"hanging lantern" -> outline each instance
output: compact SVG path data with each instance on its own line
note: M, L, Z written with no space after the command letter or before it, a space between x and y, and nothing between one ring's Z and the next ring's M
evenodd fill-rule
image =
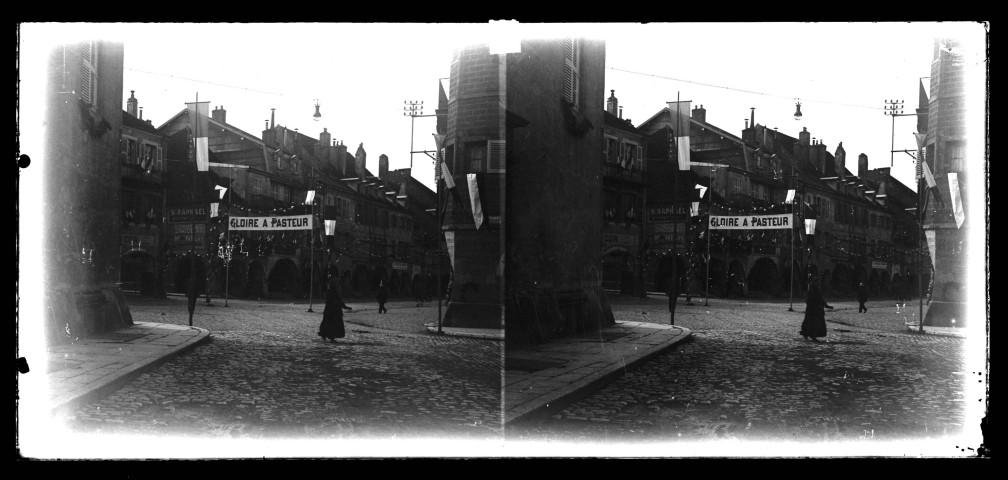
M313 115L313 120L316 121L320 121L321 117L321 115L319 110L320 106L317 100L316 101L315 108L315 112Z
M794 119L799 121L802 117L802 112L800 111L800 107L801 105L800 100L796 98L796 110L794 114Z

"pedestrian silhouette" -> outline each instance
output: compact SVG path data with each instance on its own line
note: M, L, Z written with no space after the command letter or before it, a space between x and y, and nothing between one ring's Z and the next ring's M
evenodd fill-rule
M857 297L859 304L859 313L867 313L867 308L865 304L867 300L868 295L867 288L864 283L865 282L860 282L857 292Z
M328 280L328 286L326 294L326 300L322 322L319 327L318 335L324 339L334 342L336 338L345 338L345 328L343 318L343 310L351 310L351 308L344 303L341 297L339 286L336 275Z
M377 290L376 299L378 303L378 314L387 313L387 309L385 308L385 304L388 299L388 287L384 283L384 281L380 281L379 285Z
M179 289L185 293L188 302L189 325L192 326L195 308L199 295L206 289L206 268L202 261L191 251L180 258L176 275L176 284Z
M827 332L825 320L824 308L826 304L823 298L820 282L818 277L811 273L809 275L809 282L804 319L801 327L800 334L807 339L811 338L813 342L819 342L818 338L826 336Z

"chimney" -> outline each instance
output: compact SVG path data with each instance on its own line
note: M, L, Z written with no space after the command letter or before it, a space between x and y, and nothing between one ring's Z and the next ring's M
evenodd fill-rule
M351 176L352 172L348 169L347 150L345 146L341 143L337 143L335 146L335 159L337 171L344 177Z
M868 171L868 159L866 154L860 153L858 159L858 178L864 179Z
M619 108L619 113L618 117L622 119L622 117L623 109L621 105Z
M743 120L745 121L745 129L748 129L749 127L749 120L747 119Z
M364 179L366 175L366 152L363 147L363 143L360 144L354 156L355 160L355 169L357 174L359 178Z
M841 182L845 180L845 151L842 146L842 142L839 142L836 150L834 154L834 161L835 165L836 173L839 178Z
M211 118L215 121L221 123L226 123L226 112L222 106L215 108L212 112Z
M271 129L274 128L275 124L275 108L271 108L271 112L270 127Z
M387 155L383 154L379 158L379 178L384 181L388 175L389 165L389 161Z
M327 128L324 128L322 133L320 135L319 140L320 144L324 147L329 145L331 140L331 134L328 133Z
M806 147L810 146L810 132L808 132L806 127L803 127L803 130L799 134L799 144Z
M127 101L127 113L135 117L139 116L137 110L138 105L138 101L134 95L135 90L130 90L131 96Z
M706 122L706 111L702 104L700 107L695 107L692 111L692 118L699 120L699 121Z
M751 107L750 125L755 126L754 113L755 107Z
M617 115L618 110L618 101L614 94L614 89L611 89L611 94L606 103L606 108L607 112L613 115ZM621 112L620 115L621 118Z
M139 107L139 116L137 118L141 120L143 120L143 119L142 115L143 107Z

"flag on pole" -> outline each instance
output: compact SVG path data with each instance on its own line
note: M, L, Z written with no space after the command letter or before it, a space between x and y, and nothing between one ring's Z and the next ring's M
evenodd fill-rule
M480 200L477 174L471 173L467 174L468 184L473 215L473 216L477 231L483 223L483 213Z
M307 205L312 203L315 196L315 190L308 190L306 196L305 204Z
M699 212L698 211L699 206L699 202L691 202L690 217L694 217L698 216Z
M668 102L668 106L672 122L671 126L676 133L677 139L677 151L680 171L690 170L690 144L689 140L690 130L690 101L677 101L675 102Z
M954 216L957 224L957 228L961 228L961 227L965 220L960 191L957 172L948 172L948 180Z
M708 187L698 184L695 187L695 189L699 189L700 190L699 194L699 198L702 199Z
M936 181L926 161L921 160L920 162L924 177L925 178L929 188L935 188L937 185Z
M924 163L924 159L923 150L925 146L927 134L925 133L915 133L915 139L917 144L918 150L918 162L916 166L915 178L918 182L922 176L922 168L921 164Z
M218 217L219 202L214 202L210 204L210 217L213 218Z
M793 204L794 202L795 194L795 190L790 188L787 192L787 194L785 202L787 204Z
M816 223L816 219L805 219L805 233L808 235L814 235Z
M198 171L208 171L209 163L208 149L209 115L209 102L186 102L190 125L192 129L195 142L195 158Z
M456 202L464 204L456 188L456 185L453 179L453 176L446 163L442 162L441 167L442 173L442 177L445 183L445 186Z
M932 266L936 265L935 251L936 245L936 231L930 229L924 231L927 239L927 243L932 262Z

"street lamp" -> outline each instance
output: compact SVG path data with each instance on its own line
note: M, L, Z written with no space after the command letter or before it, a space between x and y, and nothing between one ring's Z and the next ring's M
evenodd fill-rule
M800 110L801 102L800 104L800 99L797 98L795 99L796 103L796 110L794 114L794 118L796 121L801 119L802 117L802 113Z
M306 196L305 204L310 205L310 215L311 219L310 224L310 255L309 298L310 300L308 312L313 314L313 299L314 259L314 238L315 196L316 190L308 190Z
M320 121L321 119L321 114L319 110L320 106L317 99L315 99L315 112L313 115L313 120L316 121Z
M811 250L814 238L815 232L816 222L815 213L813 210L813 215L805 219L805 229L806 235L810 237L808 241L809 260L805 263L811 263ZM808 205L803 202L803 205Z
M440 178L435 178L437 189L437 203L438 231L437 235L438 249L438 255L437 286L436 294L438 298L438 333L442 335L442 303L441 274L444 254L441 250L441 239L443 235L443 223L442 210L443 208L441 200L442 191ZM438 171L442 175L449 174L441 167L443 143L447 135L437 133L433 134L436 145L436 160L437 164L435 167L436 177Z

